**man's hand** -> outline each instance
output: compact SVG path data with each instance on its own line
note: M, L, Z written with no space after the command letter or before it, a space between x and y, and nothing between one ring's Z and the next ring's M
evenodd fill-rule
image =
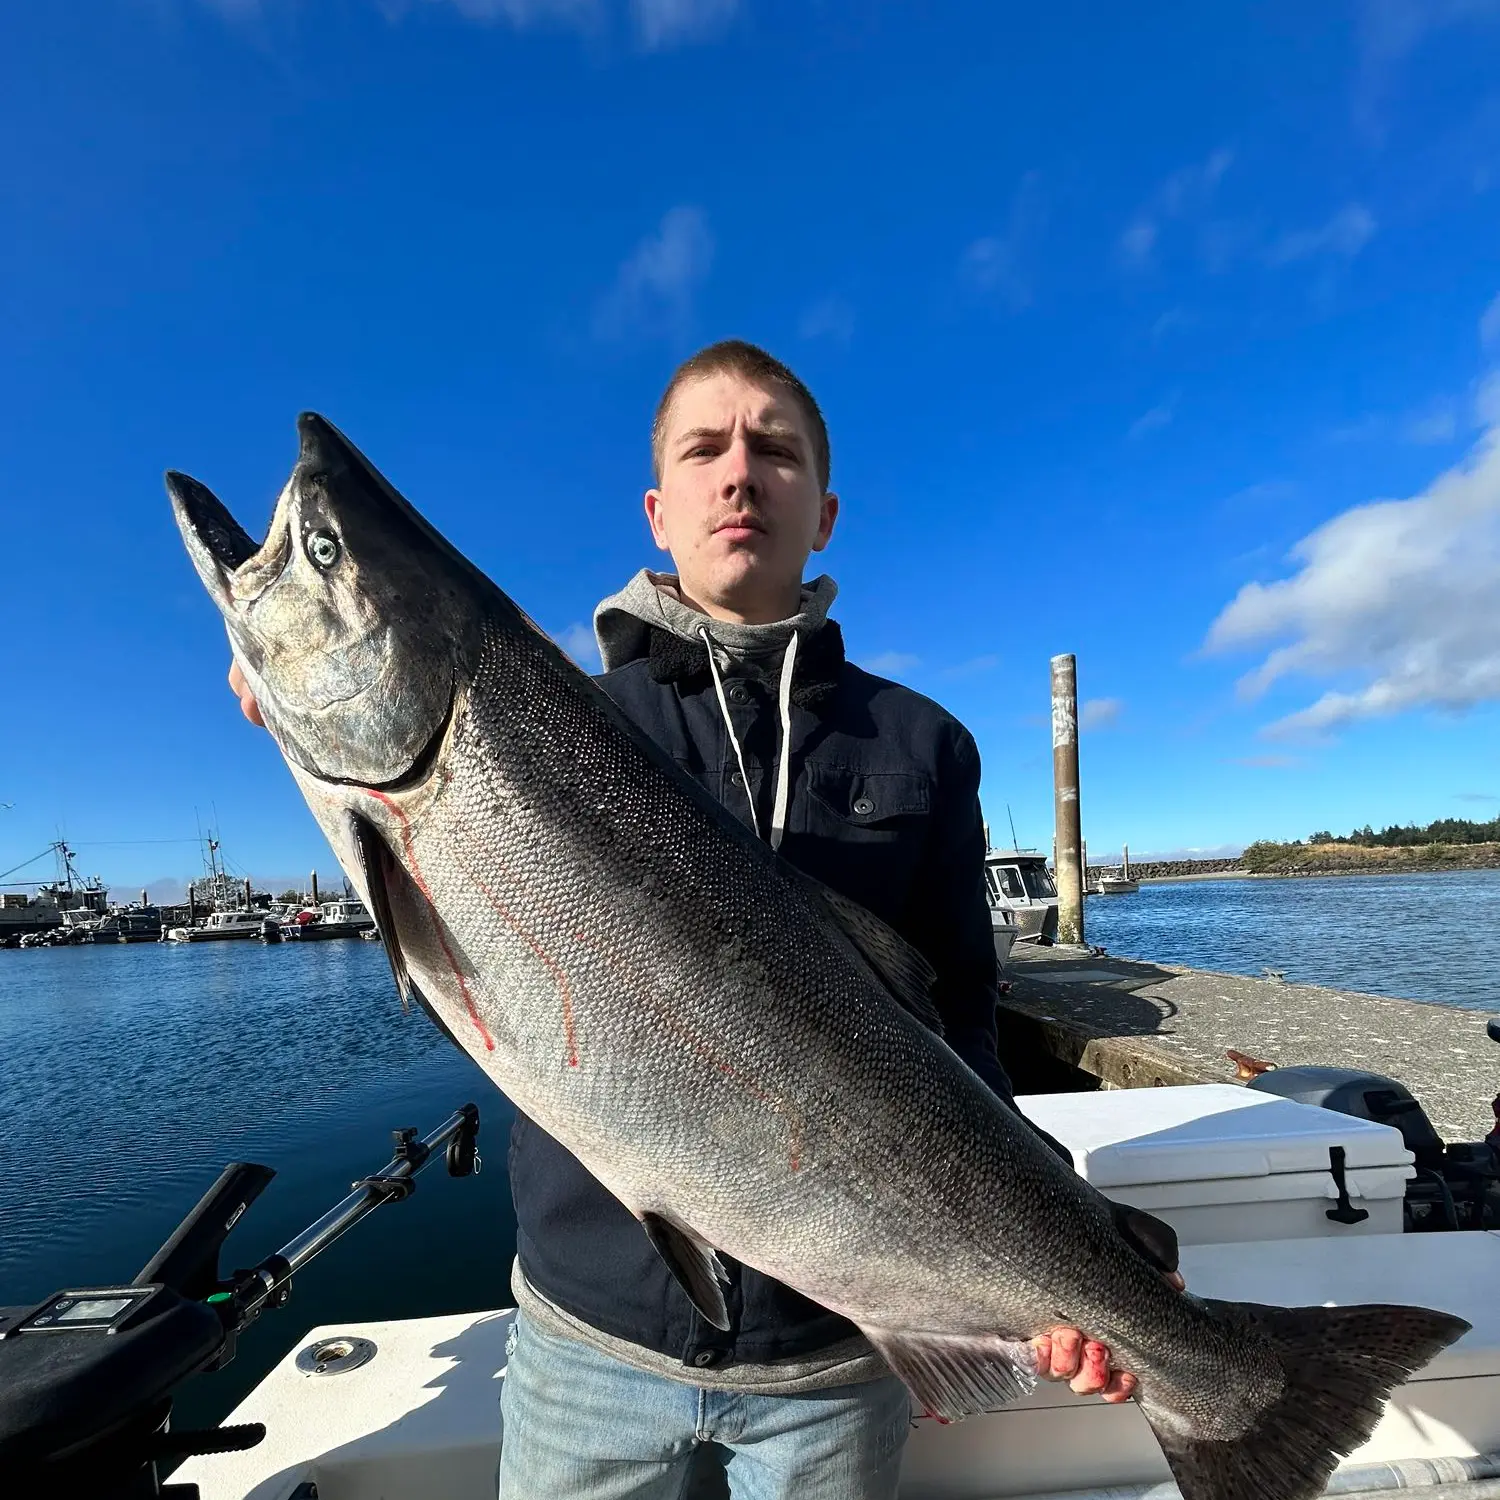
M264 728L265 723L252 692L245 680L237 661L232 661L228 677L229 686L239 699L242 713L251 723Z
M1031 1346L1036 1355L1037 1374L1046 1381L1067 1381L1074 1392L1082 1395L1095 1394L1108 1403L1115 1404L1129 1400L1137 1388L1137 1378L1132 1372L1112 1369L1110 1348L1106 1345L1088 1338L1078 1328L1061 1326L1032 1339ZM1178 1291L1186 1289L1184 1279L1176 1271L1162 1274L1168 1284Z

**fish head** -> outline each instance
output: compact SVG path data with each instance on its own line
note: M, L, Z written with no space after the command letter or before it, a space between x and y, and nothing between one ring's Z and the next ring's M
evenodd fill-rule
M225 621L232 648L266 723L288 760L320 780L375 788L408 787L426 778L455 713L475 650L474 568L433 529L335 427L314 413L299 417L300 457L278 501L266 540L258 546L207 487L183 474L168 473L167 487L189 555Z

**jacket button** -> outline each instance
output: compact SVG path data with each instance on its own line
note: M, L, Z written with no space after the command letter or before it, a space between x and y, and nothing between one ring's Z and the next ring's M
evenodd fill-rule
M736 770L731 774L731 781L734 786L741 788L745 787L745 780L744 776L740 771Z
M742 705L750 702L750 694L747 688L740 684L732 684L727 691L728 700L738 705Z
M720 1351L705 1349L699 1351L693 1355L692 1360L693 1365L699 1368L706 1368L718 1363L720 1356Z
M862 796L854 800L852 807L856 815L865 816L873 812L875 805L872 799L866 796Z

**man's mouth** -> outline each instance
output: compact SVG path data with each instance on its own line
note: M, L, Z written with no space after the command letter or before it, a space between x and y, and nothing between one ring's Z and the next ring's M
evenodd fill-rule
M729 540L742 540L756 534L765 534L765 527L753 516L733 516L726 519L716 526L713 534L726 536Z

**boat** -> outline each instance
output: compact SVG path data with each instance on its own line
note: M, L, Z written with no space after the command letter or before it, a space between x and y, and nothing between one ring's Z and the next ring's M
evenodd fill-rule
M75 851L59 839L33 857L5 872L8 876L51 855L57 862L57 877L53 880L0 891L0 944L28 933L93 922L105 914L108 906L108 891L97 876L84 878L74 864Z
M374 920L362 901L355 897L345 897L323 903L317 913L299 913L296 919L282 924L281 936L287 940L310 941L340 938L358 938L375 928Z
M1011 910L1006 906L993 905L990 909L991 924L997 963L1002 966L1008 961L1012 949L1019 934L1019 927Z
M1035 850L989 850L985 857L985 882L987 899L993 913L997 909L1009 910L1017 929L1014 941L1054 942L1058 931L1058 894L1044 855Z
M242 909L213 911L201 925L171 928L166 934L167 940L177 942L199 942L255 938L260 936L264 914L261 910Z
M121 943L133 943L159 940L162 934L163 926L160 910L154 905L147 904L120 910L116 915L118 922L117 940Z
M1122 865L1116 869L1107 868L1096 876L1087 886L1088 894L1111 895L1119 895L1139 892L1140 882L1131 876L1128 850L1128 846L1124 846L1122 852Z
M1399 1130L1231 1084L1021 1097L1017 1106L1068 1146L1080 1175L1173 1223L1189 1288L1198 1296L1287 1305L1417 1303L1463 1316L1473 1329L1394 1392L1369 1441L1341 1461L1328 1492L1371 1500L1400 1487L1452 1499L1493 1500L1500 1459L1500 1234L1479 1232L1403 1234L1402 1189L1417 1170ZM277 1500L315 1492L348 1500L492 1500L503 1435L498 1398L515 1310L499 1307L479 1312L321 1326L307 1331L225 1420L238 1433L263 1423L266 1439L240 1451L191 1456L172 1479L198 1485L202 1500ZM900 1500L987 1500L1046 1495L1049 1500L1166 1500L1177 1495L1160 1449L1136 1404L1109 1405L1045 1383L1001 1410L949 1425L917 1417L903 1463ZM293 1268L315 1252L310 1230L264 1264ZM325 1244L353 1211L346 1202L316 1225Z

